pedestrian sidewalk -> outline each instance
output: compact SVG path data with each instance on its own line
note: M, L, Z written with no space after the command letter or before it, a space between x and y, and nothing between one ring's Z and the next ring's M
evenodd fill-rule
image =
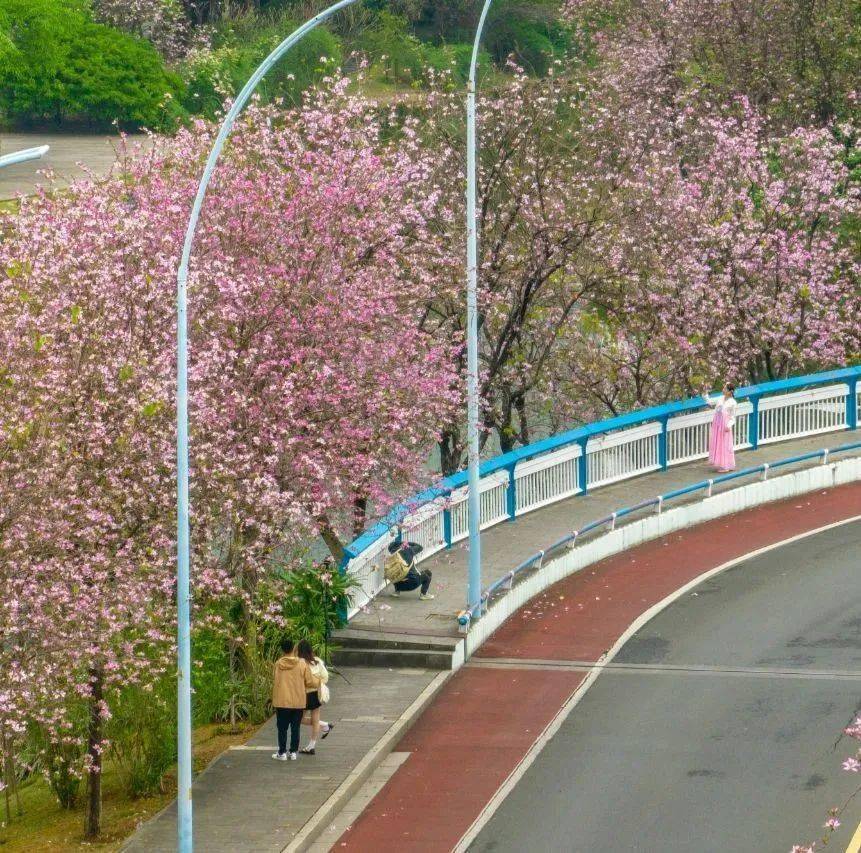
M485 530L481 536L482 564L482 585L483 589L528 557L569 533L619 509L693 483L717 476L703 460L598 488L588 494L575 496ZM419 634L457 633L456 615L466 604L466 583L469 551L466 539L448 550L444 550L420 563L421 569L430 569L433 574L432 592L437 598L431 602L420 601L415 593L393 598L390 587L351 621L351 627L366 631ZM858 433L837 432L768 445L758 449L739 452L736 458L738 468L750 467L852 442ZM668 508L702 500L702 492L673 501ZM752 482L751 478L715 487L715 493ZM781 469L775 476L818 463L808 462ZM634 514L618 526L641 516Z
M354 667L333 671L330 682L332 701L323 708L323 718L336 724L332 734L318 745L315 756L300 756L296 762L275 762L270 755L277 750L274 717L261 727L246 745L222 752L194 782L194 849L200 853L281 853L314 818L327 824L361 785L367 775L365 766L374 767L377 757L385 755L432 698L446 676L430 670L396 670ZM142 825L122 849L131 853L173 853L177 850L176 802ZM302 726L303 744L311 729Z

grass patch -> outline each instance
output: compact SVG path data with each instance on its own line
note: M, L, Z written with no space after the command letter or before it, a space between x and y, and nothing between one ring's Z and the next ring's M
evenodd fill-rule
M0 852L9 853L41 853L45 851L79 851L83 850L118 851L125 839L129 837L140 823L155 814L172 800L176 791L176 772L174 767L163 779L164 793L149 797L132 799L125 793L118 769L110 762L106 762L103 781L103 835L97 842L83 842L84 808L67 811L60 809L46 782L39 778L20 790L23 817L13 819L11 825L0 827ZM244 743L256 730L256 726L238 727L235 733L223 724L211 724L194 729L194 771L199 774L215 757L231 746ZM0 810L0 821L5 821L5 808Z

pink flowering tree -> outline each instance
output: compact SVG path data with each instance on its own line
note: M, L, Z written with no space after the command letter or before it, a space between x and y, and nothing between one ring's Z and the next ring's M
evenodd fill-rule
M859 262L853 245L841 232L841 225L860 208L857 188L847 184L848 175L836 143L827 131L799 129L783 138L763 137L757 117L748 110L741 119L713 120L707 129L714 140L706 152L667 184L649 179L649 187L658 188L664 219L670 264L645 299L661 317L674 343L709 369L709 380L722 374L755 382L784 377L791 373L845 363L859 348Z
M259 625L281 613L272 569L320 532L337 548L358 507L378 511L420 481L427 449L458 395L449 343L438 344L420 326L436 273L451 262L434 250L427 219L438 203L429 156L419 150L409 121L388 142L372 105L346 95L340 83L293 114L253 109L237 131L207 199L192 266L192 488L196 626L218 627L254 661ZM75 778L88 775L88 836L99 831L100 773L116 704L131 686L146 691L167 674L174 651L174 295L176 263L190 203L213 130L202 123L124 165L122 173L103 182L85 181L62 194L23 201L20 214L3 219L0 247L0 390L4 404L0 420L0 627L0 721L11 738L38 730L44 769L68 806L76 797ZM225 625L223 601L238 603L239 620Z
M94 0L94 11L98 19L112 26L147 39L168 59L175 60L181 57L187 50L192 39L191 23L181 0Z
M798 48L784 31L794 18L785 14L767 36L777 41L769 54L760 42L746 47L744 23L772 13L749 4L668 4L641 2L618 7L611 16L595 4L574 1L567 8L572 21L597 23L596 66L588 84L612 112L620 153L633 152L624 181L618 228L610 247L607 279L588 326L596 346L586 345L576 328L571 343L595 369L570 369L561 380L612 408L652 402L693 391L724 376L753 382L844 363L858 352L857 308L859 272L857 242L859 198L851 151L858 133L851 123L852 92L834 77L834 105L820 115L799 108L813 78L792 76L800 68L788 58ZM820 39L819 25L799 20L804 39ZM758 76L759 62L780 64L782 77L773 69ZM777 88L765 98L758 83L771 80ZM826 124L829 115L842 115L846 122Z

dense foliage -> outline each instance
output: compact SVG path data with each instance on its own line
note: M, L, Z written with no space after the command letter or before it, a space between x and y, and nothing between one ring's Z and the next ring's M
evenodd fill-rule
M224 101L239 91L257 67L298 23L283 15L268 16L263 20L251 14L244 14L224 23L213 35L210 45L190 51L182 63L180 69L186 85L182 103L189 112L214 118L221 112ZM261 83L257 93L266 101L278 100L289 105L297 105L303 92L342 62L340 42L327 29L317 29L310 33L277 64Z
M309 2L227 3L186 0L2 0L0 10L0 121L13 125L74 123L102 129L115 122L126 128L171 129L189 114L215 118L226 100L234 96L260 62L289 32L320 8ZM459 83L466 78L477 11L470 5L405 2L386 4L369 1L357 4L305 38L270 74L259 92L264 100L297 104L299 95L347 56L362 55L372 63L372 77L382 86L427 86L429 72L450 74ZM561 22L555 2L498 0L488 21L482 63L485 72L492 58L501 67L510 55L534 73L545 74L552 56L563 56L570 46L569 28Z
M49 0L0 0L0 45L5 45L3 60L0 64L0 117L17 124L71 123L102 127L117 123L120 127L137 128L144 126L156 129L173 127L179 114L173 100L181 85L178 77L166 70L162 59L150 43L93 21L89 10L84 3Z
M333 544L369 498L379 507L418 483L427 449L458 396L450 342L439 343L418 326L435 277L450 264L430 239L429 224L437 214L438 193L428 190L433 157L405 135L387 142L371 104L344 96L341 85L292 114L251 110L219 171L201 221L191 280L193 502L195 622L205 656L199 701L206 708L261 720L266 712L270 656L286 627L321 642L350 590L339 574L309 566L304 545L320 532ZM2 221L0 249L0 632L0 727L11 752L35 755L62 805L75 805L82 772L97 787L103 752L110 745L136 793L158 782L170 753L174 639L174 292L177 260L190 202L214 129L201 123L131 163L122 178L77 184L61 195L38 195Z

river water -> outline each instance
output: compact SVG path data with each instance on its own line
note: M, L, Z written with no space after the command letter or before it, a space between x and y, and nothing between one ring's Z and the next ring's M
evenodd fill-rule
M37 185L47 183L45 176L38 174L47 169L53 170L59 184L63 185L84 175L80 164L100 175L108 172L117 160L119 136L48 133L0 133L0 154L7 154L18 150L48 144L51 150L44 159L0 169L0 200L12 198L20 193L32 193ZM134 141L146 137L130 137Z

